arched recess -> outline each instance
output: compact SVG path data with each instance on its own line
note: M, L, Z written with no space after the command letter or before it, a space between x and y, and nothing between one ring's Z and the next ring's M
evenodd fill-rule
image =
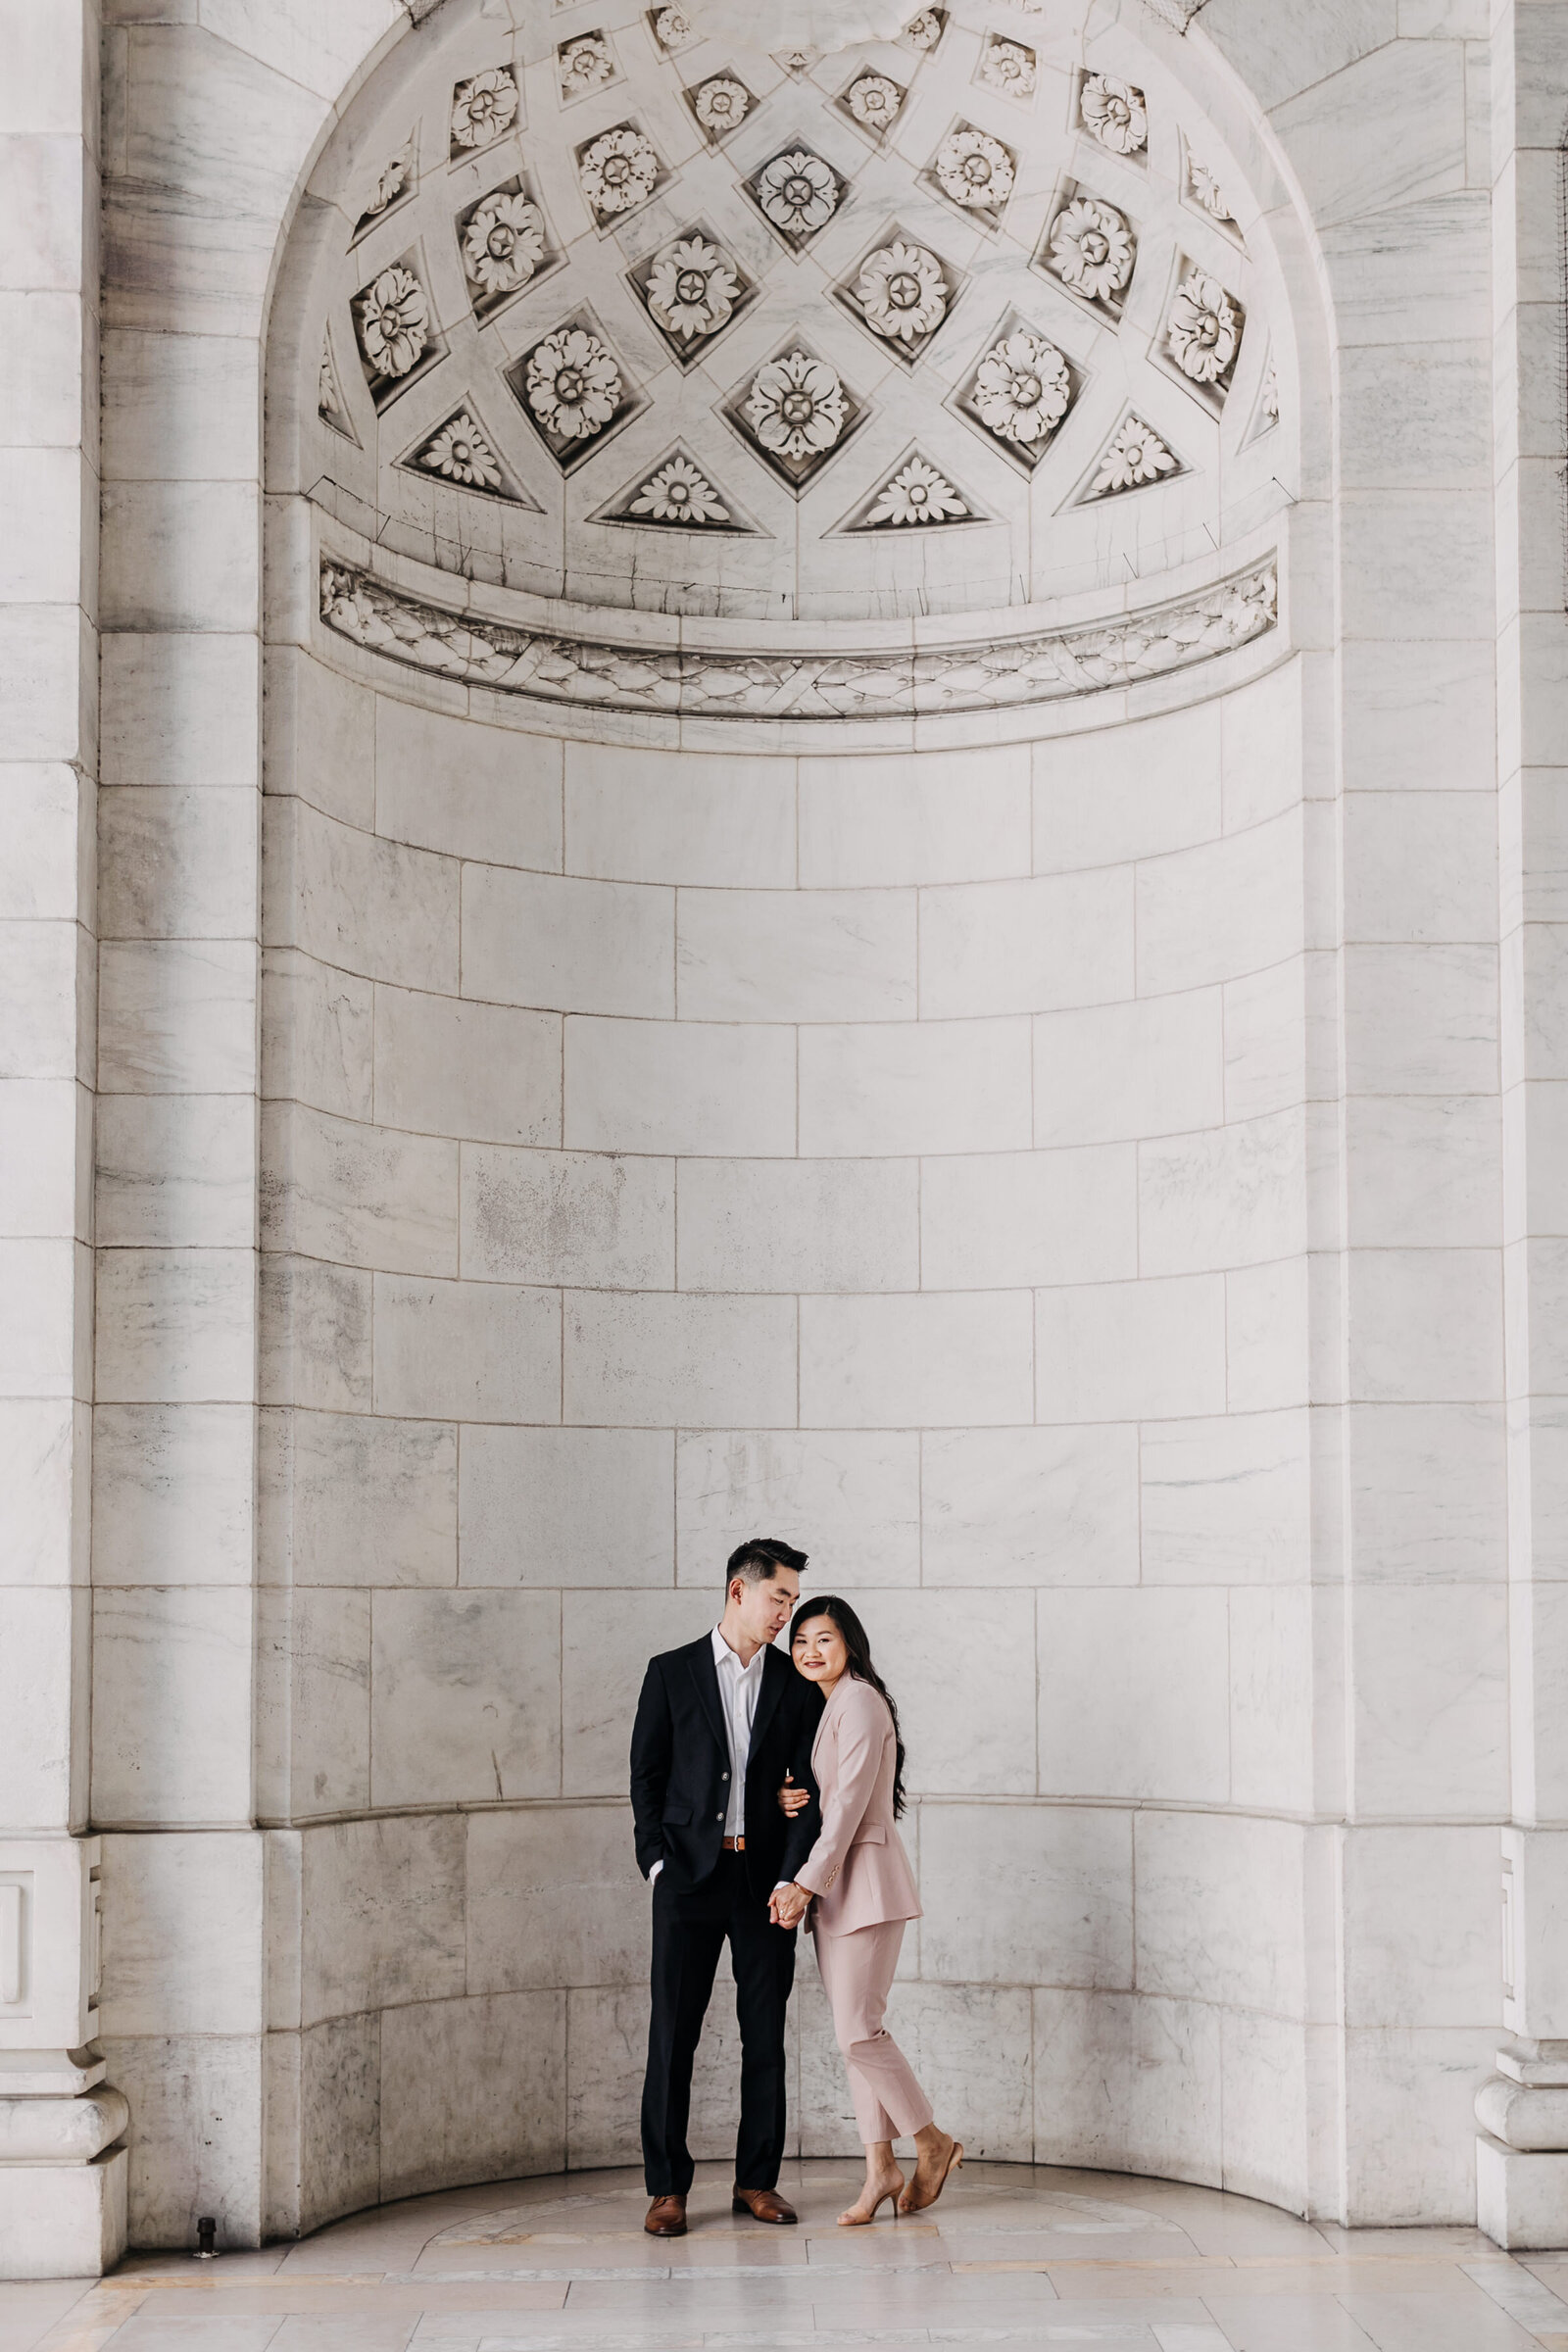
M819 60L751 55L683 29L679 11L497 12L448 0L386 55L324 146L289 236L269 334L259 1817L272 1831L274 1929L300 2006L268 2039L269 2231L422 2187L634 2157L646 1908L621 1804L625 1722L643 1658L710 1622L722 1555L742 1533L778 1526L863 1605L909 1722L925 1917L898 1993L899 2025L978 2152L1217 2180L1302 2209L1321 2197L1309 1950L1327 1893L1314 1708L1307 1281L1308 945L1303 707L1320 691L1315 546L1329 393L1302 229L1253 111L1198 37L1184 45L1130 6L1075 20L959 5L897 41ZM854 2136L808 1958L797 2004L800 2147L838 2153ZM701 2101L703 2147L721 2154L735 2052L715 2002Z

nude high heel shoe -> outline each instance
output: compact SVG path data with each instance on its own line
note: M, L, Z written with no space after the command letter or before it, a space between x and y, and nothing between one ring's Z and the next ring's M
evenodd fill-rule
M907 2215L928 2209L938 2200L952 2172L961 2167L964 2152L962 2142L954 2139L941 2179L929 2196L916 2201L912 2181L905 2190L898 2200L896 2211L902 2215Z

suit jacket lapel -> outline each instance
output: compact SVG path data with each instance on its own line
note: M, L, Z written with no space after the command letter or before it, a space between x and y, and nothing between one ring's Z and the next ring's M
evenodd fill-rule
M758 1696L752 1729L750 1753L754 1755L758 1752L761 1740L778 1705L787 1680L796 1670L771 1645L765 1654L761 1687Z
M694 1684L700 1699L722 1753L727 1757L729 1745L710 1636L705 1635L699 1642L690 1645L687 1652Z

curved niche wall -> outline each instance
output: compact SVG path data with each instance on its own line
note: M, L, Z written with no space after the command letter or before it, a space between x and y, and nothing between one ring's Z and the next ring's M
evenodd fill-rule
M1264 200L1238 165L1241 135L1110 19L1080 36L1010 6L926 10L898 40L832 56L755 54L621 5L436 12L390 53L324 152L290 242L273 324L266 1070L264 1812L277 1826L276 1938L299 1963L300 2013L271 2036L271 2228L443 2182L634 2156L646 1913L622 1799L628 1717L644 1657L712 1622L725 1552L745 1532L783 1530L864 1607L907 1722L925 1915L898 1993L899 2029L977 2153L1163 2171L1301 2204L1307 2193L1309 1669L1299 679L1281 615L1300 393ZM854 2144L810 1958L803 1958L794 2115L808 2153ZM704 2054L703 2147L721 2154L737 2053L721 1997Z

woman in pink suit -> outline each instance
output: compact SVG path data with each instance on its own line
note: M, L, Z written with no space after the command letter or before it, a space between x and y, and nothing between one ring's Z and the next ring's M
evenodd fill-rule
M921 1915L918 1891L895 1823L904 1809L903 1753L896 1709L873 1665L862 1623L845 1600L828 1596L802 1604L790 1629L796 1669L821 1689L827 1702L812 1745L811 1766L821 1793L822 1831L794 1883L774 1892L773 1911L781 1926L794 1926L809 1907L819 1972L830 2002L838 2043L846 2059L859 2134L866 2151L866 2181L858 2202L839 2216L841 2226L866 2226L888 2198L902 2215L933 2204L963 2152L961 2144L941 2130L907 2062L882 2022L906 1921ZM913 2137L917 2151L914 2180L906 2185L891 2144L899 2136ZM807 1799L807 1791L786 1788L779 1798L788 1812Z

